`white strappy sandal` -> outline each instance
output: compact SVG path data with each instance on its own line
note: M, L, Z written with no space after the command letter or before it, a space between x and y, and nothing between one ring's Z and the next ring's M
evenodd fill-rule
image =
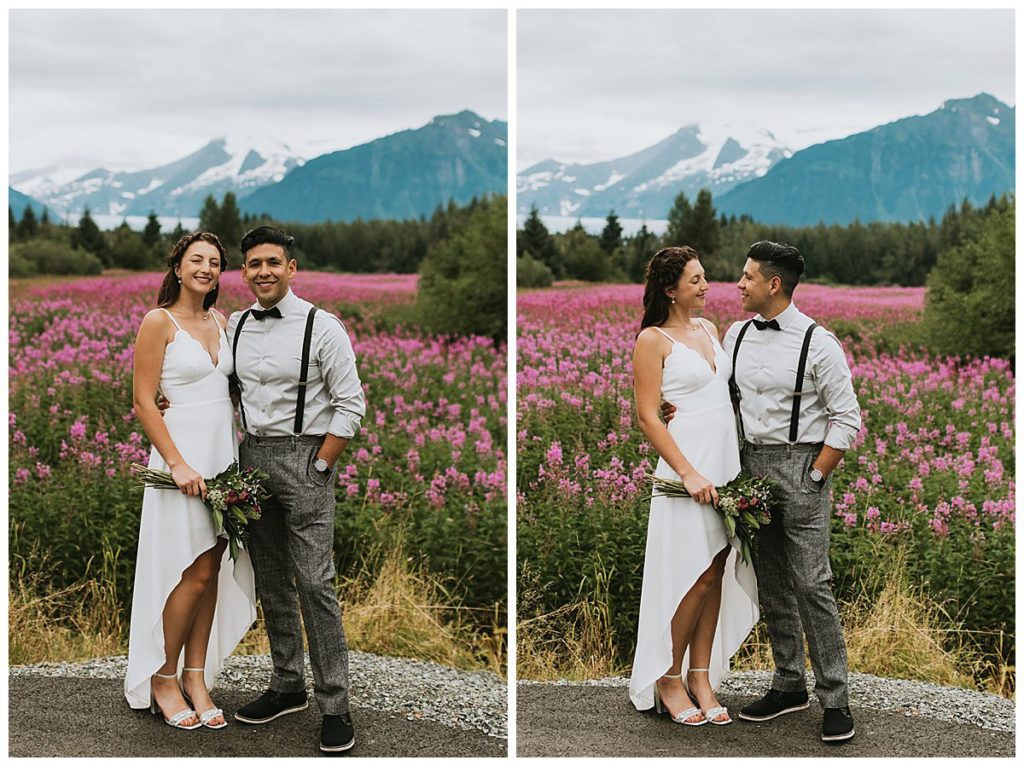
M185 730L195 730L203 725L200 717L200 722L193 725L183 725L182 722L190 718L199 718L194 710L190 708L180 711L169 718L165 717L161 709L155 699L151 684L151 701L150 710L153 715L159 714L164 721L166 723L174 728ZM178 679L176 674L165 675L165 674L155 673L154 676L166 679Z
M703 714L707 722L717 725L727 725L733 722L730 716L723 720L716 720L716 718L724 713L727 717L729 714L728 709L724 706L715 706ZM707 668L690 668L687 672L702 672L706 673L710 670Z
M708 722L706 716L696 721L689 721L688 719L696 715L704 716L699 707L691 707L670 718L673 722L689 726L702 726ZM667 707L662 704L658 688L658 678L654 685L654 698L656 711L659 715L663 713L670 713ZM663 678L674 679L683 677L681 673L676 675L666 674L661 677ZM684 690L689 698L689 694L684 685Z
M197 714L201 725L211 729L221 729L227 726L226 718L222 709L215 707ZM192 668L184 667L182 671L200 672L205 674L205 668ZM220 724L216 725L208 723L219 715L224 719ZM192 701L183 691L183 695L188 703L191 705Z

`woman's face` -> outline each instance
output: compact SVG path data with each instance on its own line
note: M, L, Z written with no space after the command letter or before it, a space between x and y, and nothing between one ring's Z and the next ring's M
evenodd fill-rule
M201 240L193 243L187 248L175 272L181 280L181 289L205 294L210 292L218 286L221 273L222 259L219 251L213 244Z
M705 276L705 272L698 259L694 259L688 261L677 283L673 288L669 288L665 293L671 298L675 298L675 305L683 309L703 309L705 305L708 286Z

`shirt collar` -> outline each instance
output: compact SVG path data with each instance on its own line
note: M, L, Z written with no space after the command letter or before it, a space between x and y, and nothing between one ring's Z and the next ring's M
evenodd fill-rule
M781 330L784 330L794 322L800 313L795 304L791 301L788 307L781 312L774 318L778 324ZM757 317L759 321L765 321L762 315L758 313Z
M278 308L283 317L288 315L290 311L294 308L298 299L291 289L289 288L285 296L278 301L274 306ZM250 308L254 310L264 311L264 307L257 300ZM265 308L273 308L273 306Z

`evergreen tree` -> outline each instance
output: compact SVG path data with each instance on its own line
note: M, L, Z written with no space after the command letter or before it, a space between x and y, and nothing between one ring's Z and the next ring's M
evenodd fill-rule
M183 226L181 220L179 219L175 227L170 234L171 244L177 243L187 232Z
M106 240L101 231L91 216L89 208L86 207L79 221L78 226L71 232L71 244L73 248L84 250L97 256L104 267L110 267L110 263Z
M562 265L558 247L548 230L541 220L537 208L532 205L530 213L522 228L517 233L517 256L521 256L527 253L544 264L557 276L562 273Z
M609 255L602 250L596 239L586 232L579 220L576 225L560 239L560 247L566 277L588 281L604 281L612 275L612 263Z
M9 204L9 242L15 241L17 237L17 222L12 209Z
M691 244L688 240L688 226L693 214L693 209L684 192L680 192L676 197L672 207L668 214L668 225L664 238L665 246L682 246Z
M205 199L199 217L199 230L217 233L220 223L220 209L213 195L208 195Z
M702 188L698 193L695 204L691 205L683 192L678 195L669 216L669 226L665 236L666 246L691 246L702 256L710 255L717 249L720 237L720 225L713 208L711 191Z
M483 335L491 338L497 347L507 338L507 262L503 255L507 246L507 200L503 195L477 201L468 218L453 227L449 237L433 246L421 263L417 303L423 325L433 332L457 335Z
M142 234L142 238L147 247L153 247L159 244L160 238L161 226L155 212L151 210L148 217L147 222Z
M146 245L143 236L136 232L125 221L107 235L111 266L118 268L137 270L143 270L155 266L153 249Z
M928 277L924 323L934 350L943 354L981 357L986 355L1015 360L1014 325L1014 292L1006 286L1013 285L1015 270L1015 237L1014 204L1004 210L996 209L979 224L974 236L940 255L937 264Z
M719 241L719 223L715 216L711 192L707 189L700 189L693 210L693 216L689 234L689 244L693 247L702 255L710 255L716 251Z
M627 276L630 281L638 283L644 281L644 274L647 264L657 250L658 237L649 230L644 222L637 234L632 237L627 248Z
M35 214L31 206L26 206L21 220L18 224L17 230L18 238L23 240L35 237L39 231L39 225Z
M609 213L606 219L606 223L599 240L599 244L602 250L610 255L616 250L622 246L622 228L619 223L618 218L612 209Z
M229 191L224 196L219 212L218 226L213 230L230 253L238 253L239 244L243 234L242 221L235 194ZM233 261L238 262L237 257Z

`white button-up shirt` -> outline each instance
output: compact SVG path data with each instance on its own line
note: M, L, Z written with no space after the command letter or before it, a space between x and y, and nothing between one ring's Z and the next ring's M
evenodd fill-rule
M746 441L756 444L788 444L797 369L805 333L813 320L802 313L791 303L776 319L781 329L759 331L752 324L743 337L735 367L735 379L740 391L740 412ZM812 334L803 380L797 438L798 443L823 443L838 450L846 451L852 446L861 426L860 409L852 383L852 376L840 343L834 334L818 326ZM737 335L745 321L733 323L725 335L722 348L732 357Z
M308 313L313 304L299 298L290 290L276 305L283 318L267 317L260 322L250 315L242 326L235 356L235 371L242 385L242 402L248 432L261 436L293 436L300 378L303 340ZM365 410L364 395L356 367L354 351L341 321L328 311L318 310L315 315L310 349L302 435L323 435L327 433L351 439L358 433ZM232 313L227 326L228 342L234 344L236 327L243 311ZM251 308L260 310L264 308L257 302Z

